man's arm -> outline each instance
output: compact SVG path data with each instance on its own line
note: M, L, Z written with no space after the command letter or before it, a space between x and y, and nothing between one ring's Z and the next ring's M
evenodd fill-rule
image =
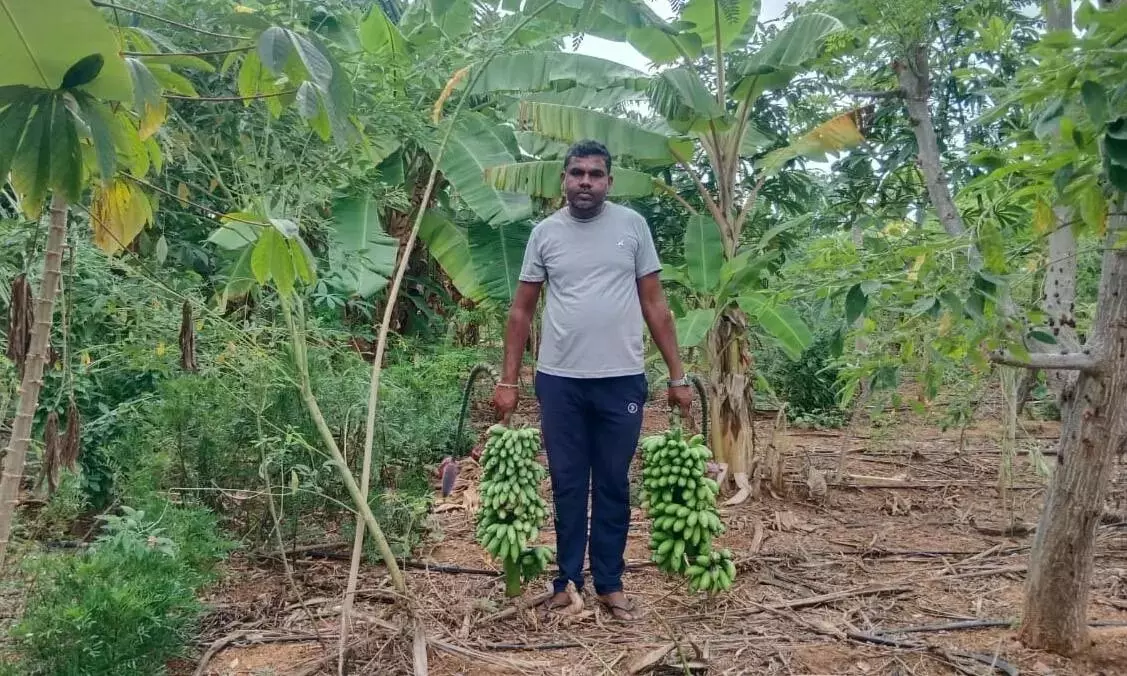
M663 357L668 369L670 378L674 380L682 378L684 373L677 345L675 326L662 289L658 272L654 272L638 278L638 290L643 317L658 348Z
M519 281L508 317L504 340L501 383L516 384L519 376L521 362L530 331L531 322L540 294L542 282L533 282Z

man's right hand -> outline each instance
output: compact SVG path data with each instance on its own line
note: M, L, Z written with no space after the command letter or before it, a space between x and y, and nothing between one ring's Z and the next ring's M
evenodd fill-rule
M503 424L507 424L510 417L517 405L519 394L519 389L515 387L498 384L495 388L493 401L498 420Z

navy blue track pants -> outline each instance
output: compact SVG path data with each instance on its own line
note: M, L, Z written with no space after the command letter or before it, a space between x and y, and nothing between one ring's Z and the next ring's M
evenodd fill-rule
M574 582L577 590L582 589L584 555L589 541L591 570L596 594L602 595L622 590L621 578L625 568L624 553L630 518L628 470L638 442L648 389L645 375L599 378L567 378L536 372L535 391L540 405L542 437L547 454L554 505L559 575L554 581L555 592L564 591L568 581ZM591 500L590 535L588 539L588 496Z

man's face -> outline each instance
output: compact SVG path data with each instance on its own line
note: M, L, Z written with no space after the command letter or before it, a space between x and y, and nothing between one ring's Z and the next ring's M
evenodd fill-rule
M613 181L608 172L604 158L600 156L572 157L564 172L563 181L564 191L570 205L580 210L594 209L600 206L605 200Z

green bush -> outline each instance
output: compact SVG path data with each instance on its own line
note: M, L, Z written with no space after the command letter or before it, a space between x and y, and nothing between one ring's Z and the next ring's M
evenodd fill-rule
M33 675L115 674L121 676L162 673L165 662L182 654L185 643L191 638L202 609L196 597L197 590L213 578L215 564L229 546L219 538L213 518L203 509L178 507L165 503L161 512L153 514L123 506L120 516L105 516L102 532L87 550L74 554L56 552L24 561L32 576L25 613L12 632L21 661L19 673Z
M779 399L787 403L787 418L792 424L815 427L829 427L840 426L844 421L844 413L839 406L835 387L839 372L833 367L832 344L834 337L831 332L823 332L816 335L814 341L798 360L791 360L775 348L760 357L764 376Z

